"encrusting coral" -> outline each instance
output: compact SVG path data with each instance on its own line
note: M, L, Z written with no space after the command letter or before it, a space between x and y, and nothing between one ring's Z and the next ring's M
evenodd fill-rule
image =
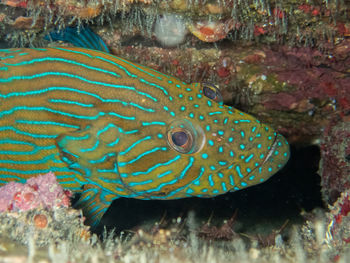
M27 180L25 184L12 181L8 183L0 188L0 212L10 211L8 212L25 211L35 209L45 208L68 207L70 206L70 197L72 196L71 192L62 188L57 181L54 173L51 172L46 174L33 177Z

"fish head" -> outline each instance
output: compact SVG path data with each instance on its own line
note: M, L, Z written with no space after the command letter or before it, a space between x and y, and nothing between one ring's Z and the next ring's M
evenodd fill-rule
M234 108L223 104L219 90L215 86L206 83L198 84L199 83L180 87L171 94L172 98L171 103L166 99L158 101L158 113L147 126L143 125L142 131L143 137L152 136L143 149L133 155L119 160L122 180L128 189L132 191L135 198L150 199L173 199L193 196L202 197L210 197L245 188L265 181L285 165L289 157L289 145L285 138L267 125L263 124L255 118ZM133 166L123 164L136 160Z

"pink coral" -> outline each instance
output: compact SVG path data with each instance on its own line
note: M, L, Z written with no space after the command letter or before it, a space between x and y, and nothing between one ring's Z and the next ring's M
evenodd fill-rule
M70 203L71 192L63 189L56 180L54 173L50 172L49 173L28 179L25 184L15 182L11 182L0 188L0 212L9 211L24 211L36 208L44 208L61 207L59 206L69 207Z

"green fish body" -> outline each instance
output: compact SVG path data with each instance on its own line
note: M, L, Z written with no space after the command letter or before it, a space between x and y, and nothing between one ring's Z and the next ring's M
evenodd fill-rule
M104 52L81 48L57 48L39 49L12 49L0 50L0 185L13 181L23 182L33 176L53 171L62 187L81 193L80 202L91 224L96 224L114 199L121 197L144 199L173 199L189 197L211 197L242 189L265 181L285 165L289 157L289 147L287 141L270 127L261 123L253 117L236 109L217 102L219 92L209 84L187 84L175 78Z

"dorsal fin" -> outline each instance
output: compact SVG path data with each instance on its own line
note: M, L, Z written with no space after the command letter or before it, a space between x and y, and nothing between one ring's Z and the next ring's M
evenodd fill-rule
M81 26L79 27L67 27L61 30L55 30L46 35L44 39L51 41L62 41L71 43L76 46L91 49L102 51L107 53L111 53L101 37L96 34L87 26Z

